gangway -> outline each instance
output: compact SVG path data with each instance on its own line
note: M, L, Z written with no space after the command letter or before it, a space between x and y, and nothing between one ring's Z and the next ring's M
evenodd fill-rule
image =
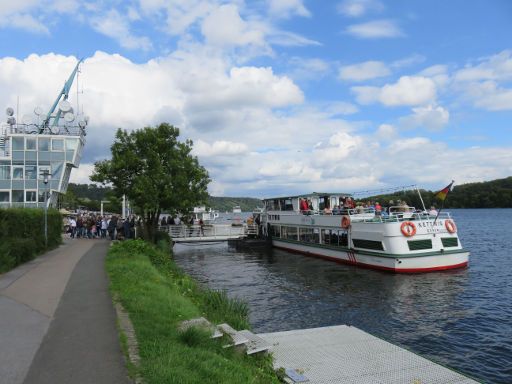
M230 224L215 224L193 225L174 225L160 226L159 230L168 232L173 242L178 243L207 242L212 242L225 241L245 238L251 236L256 237L258 234L258 226L254 224L243 224L234 226Z

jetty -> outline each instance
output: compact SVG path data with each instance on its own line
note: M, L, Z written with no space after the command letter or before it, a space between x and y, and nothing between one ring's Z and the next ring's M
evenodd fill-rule
M259 233L257 225L243 223L239 225L225 224L183 225L176 225L160 226L159 230L168 233L174 243L187 243L210 242L215 242L242 239L249 237L257 237Z
M444 384L474 384L478 382L466 376L386 341L365 332L353 326L341 325L326 327L258 334L260 338L266 341L273 346L268 350L273 353L275 369L284 369L286 383L328 384L335 383L365 384L369 383L390 384L425 384L429 383Z

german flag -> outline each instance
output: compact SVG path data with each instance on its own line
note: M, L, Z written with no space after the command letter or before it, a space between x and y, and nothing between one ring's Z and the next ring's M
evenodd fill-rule
M451 190L451 189L454 182L452 179L452 182L447 186L435 194L435 197L443 201L445 200L448 194Z

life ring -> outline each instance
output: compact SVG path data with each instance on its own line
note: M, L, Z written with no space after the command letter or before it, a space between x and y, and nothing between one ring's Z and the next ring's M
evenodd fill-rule
M416 233L416 227L414 223L409 221L406 221L402 223L401 228L400 228L403 235L407 237L411 237L415 235Z
M349 228L349 227L351 223L350 217L348 215L344 215L342 218L341 223L341 227L345 229Z
M446 220L445 223L445 227L449 233L453 234L453 233L457 232L457 228L455 224L452 220Z

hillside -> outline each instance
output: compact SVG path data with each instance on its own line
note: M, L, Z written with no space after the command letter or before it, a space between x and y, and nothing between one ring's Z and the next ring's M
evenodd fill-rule
M512 208L512 176L504 179L498 179L486 182L470 183L455 186L446 199L444 204L445 208ZM385 206L393 205L398 200L405 200L408 204L417 208L421 208L421 202L416 191L406 191L404 192L397 192L392 194L380 195L359 199L358 200L365 201L369 200L374 201L378 201ZM422 197L427 208L433 205L440 206L442 202L434 197L436 191L421 190Z
M209 198L208 205L213 209L223 212L227 211L231 212L234 206L240 206L243 212L250 212L254 210L254 208L263 206L262 201L259 199L244 197L218 197L210 196Z
M445 201L445 208L512 208L512 177L483 182L456 185ZM116 206L120 203L111 195L111 188L99 186L92 184L76 184L70 183L66 194L67 200L75 203L69 205L81 205L95 207L99 207L100 200L111 200ZM240 206L243 212L251 212L257 207L262 207L262 201L256 198L242 197L218 197L210 196L208 201L207 206L222 212L226 211L231 212L234 206ZM378 201L385 206L392 205L390 201L405 200L409 205L421 208L421 203L415 190L368 197L359 200L365 201L369 200ZM427 208L433 204L439 207L441 202L434 198L435 191L421 190L423 199Z

